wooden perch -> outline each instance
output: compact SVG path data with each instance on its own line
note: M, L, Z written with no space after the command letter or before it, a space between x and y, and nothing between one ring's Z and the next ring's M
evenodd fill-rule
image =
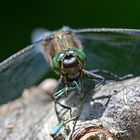
M132 79L127 80L108 84L101 86L95 89L96 90L92 89L86 94L84 104L80 116L76 122L76 126L72 135L72 140L118 140L140 140L140 76ZM46 91L52 93L54 88L52 85L48 90L48 86L50 87L50 83L55 86L56 82L52 81L48 81L36 87L33 87L25 91L20 98L14 101L8 103L0 107L0 139L3 140L50 140L54 139L49 135L52 129L58 123L54 109L54 104L51 98L50 94L46 94ZM80 104L76 101L78 94L75 95L75 100L70 100L68 103L68 99L63 99L69 104L73 103L73 107ZM64 135L58 135L55 139L59 140L63 140ZM66 124L71 128L73 128L73 123ZM66 131L62 129L62 134Z

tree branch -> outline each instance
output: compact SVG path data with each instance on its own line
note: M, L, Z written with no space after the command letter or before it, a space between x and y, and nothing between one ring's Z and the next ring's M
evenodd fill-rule
M76 124L72 137L73 140L87 140L91 139L100 140L113 140L117 139L122 140L140 140L140 77L135 78L119 82L115 82L111 84L107 84L91 90L86 94L82 110ZM53 101L51 99L50 94L46 94L46 92L41 85L37 87L33 87L29 90L25 90L22 97L14 101L8 103L0 107L0 139L5 140L52 140L50 133L53 127L55 127L58 122L55 114ZM72 99L74 96L74 100L63 99L67 104L73 106L73 114L78 110L80 105L78 101L80 101L79 94L73 94ZM58 135L55 139L63 139L65 131L65 129L61 129L62 135ZM73 127L73 123L71 122L67 124L71 130ZM53 90L48 89L52 92Z

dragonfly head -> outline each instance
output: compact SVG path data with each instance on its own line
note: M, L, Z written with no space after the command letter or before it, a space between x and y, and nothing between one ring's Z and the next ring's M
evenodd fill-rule
M79 78L77 77L79 76L82 69L85 63L86 56L82 50L78 48L69 48L69 49L59 53L58 54L54 56L53 61L53 67L56 72L62 75L64 75L68 77L70 80L70 78L73 79Z

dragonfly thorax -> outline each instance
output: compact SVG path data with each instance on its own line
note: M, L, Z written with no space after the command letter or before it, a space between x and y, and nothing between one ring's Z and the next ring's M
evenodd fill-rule
M45 57L48 62L51 68L52 66L53 68L53 64L52 60L57 54L64 55L63 53L65 52L69 52L67 51L72 48L77 48L82 49L82 45L80 41L75 35L74 33L67 31L68 32L60 31L58 32L54 32L42 42L44 48L43 48L45 51Z

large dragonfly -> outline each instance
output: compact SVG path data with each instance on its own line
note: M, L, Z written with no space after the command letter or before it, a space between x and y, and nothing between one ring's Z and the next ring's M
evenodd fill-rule
M121 29L101 28L81 29L77 30L68 28L65 27L58 31L54 32L48 32L47 36L43 36L40 40L27 47L0 63L0 103L5 102L4 97L9 95L9 98L17 96L23 91L23 89L27 88L37 82L41 77L47 73L48 69L48 64L56 71L64 75L68 75L69 72L66 70L71 70L68 68L64 68L64 65L60 66L62 64L69 65L76 65L75 69L82 69L85 62L85 52L87 55L87 68L92 69L106 69L111 70L115 72L125 73L125 71L138 74L140 71L140 63L138 63L139 59L140 49L139 44L140 46L140 30L132 29ZM81 60L73 58L69 58L69 60L74 62L70 62L65 61L60 64L60 61L64 59L64 57L71 57L78 54ZM63 81L67 82L66 76L63 76ZM84 52L82 50L82 43L84 47ZM82 75L82 73L77 72L76 74ZM65 55L65 52L68 53L68 55ZM120 69L118 65L122 66ZM75 54L69 54L73 52ZM48 63L47 65L46 58ZM72 63L68 64L67 63Z
M101 81L100 83L104 82L104 78L98 73L106 73L112 76L113 75L117 80L119 77L110 73L106 71L96 70L91 72L84 69L85 63L87 69L106 69L115 73L123 75L130 73L132 73L135 75L140 75L140 65L139 61L140 57L140 30L134 29L124 29L102 28L73 29L67 27L63 27L62 29L53 32L49 32L39 40L27 47L13 55L7 59L0 63L0 103L4 103L9 100L13 99L21 94L24 89L29 87L37 82L41 78L46 74L50 67L57 73L60 75L60 79L55 94L54 92L53 98L56 100L64 94L70 91L75 90L80 90L80 78L85 77L95 80ZM62 88L58 87L61 83Z
M75 81L84 74L83 67L86 62L86 68L91 69L106 69L115 73L124 75L122 74L132 73L136 75L140 74L140 65L139 61L140 57L140 30L134 29L124 29L102 28L80 29L72 29L65 27L55 32L49 32L38 41L18 52L7 59L0 63L0 103L4 103L9 100L13 99L21 94L24 89L29 87L34 84L44 75L48 72L49 68L48 66L52 67L55 71L61 75L61 79L65 84L68 82ZM84 60L86 56L87 61Z

